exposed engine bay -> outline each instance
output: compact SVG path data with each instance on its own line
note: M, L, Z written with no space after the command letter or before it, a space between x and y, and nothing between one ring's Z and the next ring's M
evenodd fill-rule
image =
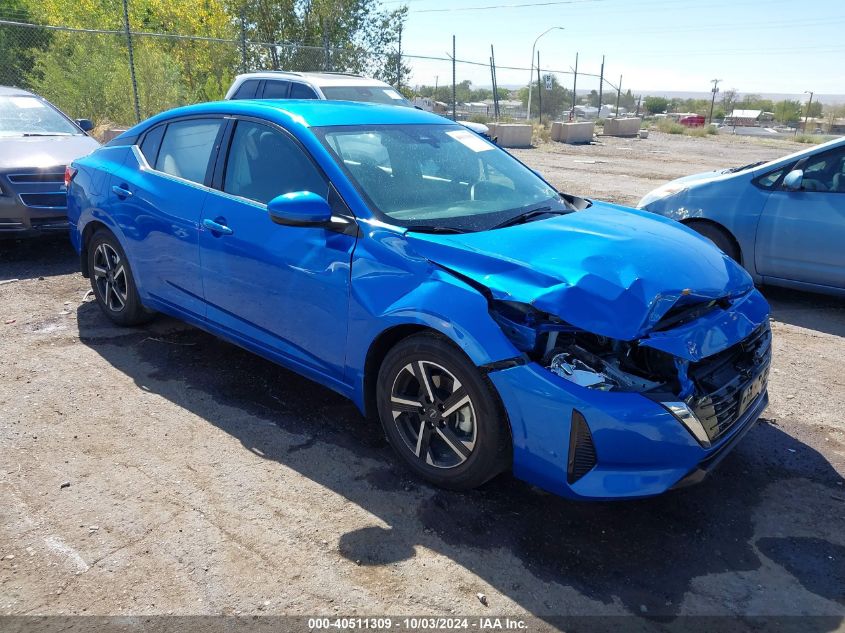
M491 301L490 313L513 343L532 360L541 364L556 375L580 386L597 390L639 392L653 399L662 401L675 400L686 401L704 416L711 418L714 431L726 430L728 418L735 419L748 403L743 401L757 394L747 388L755 378L764 383L770 357L771 333L767 322L741 342L698 362L691 362L642 344L640 340L621 341L589 333L570 325L555 315L540 312L528 304L504 301ZM656 326L655 330L669 329L694 320L711 310L721 306L717 299L671 312Z

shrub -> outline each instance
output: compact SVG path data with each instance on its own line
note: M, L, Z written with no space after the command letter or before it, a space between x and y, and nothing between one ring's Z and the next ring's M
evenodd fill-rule
M803 134L799 134L794 137L794 141L799 143L810 144L818 144L823 142L823 139L819 136Z
M661 119L657 124L657 129L665 133L672 134L684 134L687 129L682 125L668 119Z

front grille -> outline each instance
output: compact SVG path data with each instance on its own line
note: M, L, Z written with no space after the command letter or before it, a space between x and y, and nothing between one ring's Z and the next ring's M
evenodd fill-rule
M43 193L20 193L20 199L25 206L36 208L65 208L67 203L66 200L66 194L63 192L47 192Z
M765 389L771 360L771 332L769 324L765 323L743 341L722 352L690 366L689 375L696 387L692 408L705 429L712 443L725 434Z
M597 458L590 430L582 414L578 410L573 410L571 422L567 474L568 483L572 484L588 473L597 464Z
M48 171L41 171L26 173L20 173L8 174L7 177L10 183L17 184L47 183L56 184L63 184L64 180L64 167L62 167L60 172L56 169L52 169Z

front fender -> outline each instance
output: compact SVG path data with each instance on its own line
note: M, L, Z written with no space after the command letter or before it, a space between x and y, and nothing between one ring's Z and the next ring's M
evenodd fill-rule
M451 339L478 367L521 355L489 314L487 299L475 288L408 250L404 237L389 229L375 229L360 241L353 256L352 269L347 362L348 378L354 387L356 404L363 407L363 389L366 359L371 346L383 333L398 326L420 326L438 332Z

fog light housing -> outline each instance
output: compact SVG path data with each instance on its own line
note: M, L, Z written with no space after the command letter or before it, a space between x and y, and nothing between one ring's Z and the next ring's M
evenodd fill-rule
M679 401L677 402L660 402L664 407L672 413L704 448L709 448L711 445L710 439L702 423L688 405L685 402Z
M583 415L578 410L573 409L571 420L567 472L567 479L569 484L574 483L588 473L597 463L596 453L591 432Z

